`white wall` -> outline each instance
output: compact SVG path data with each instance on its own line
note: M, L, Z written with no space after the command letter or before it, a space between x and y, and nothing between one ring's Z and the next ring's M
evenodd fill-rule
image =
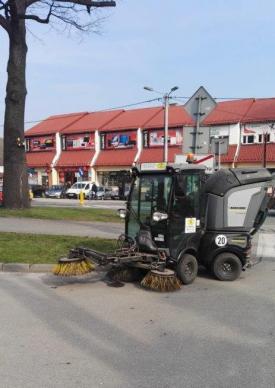
M215 136L229 136L229 144L238 144L240 140L240 124L238 123L236 124L229 124L218 126L214 126L210 127L210 137Z
M271 128L270 124L266 123L260 123L256 124L242 124L241 129L242 136L245 135L249 135L248 133L244 133L244 130L252 130L251 135L256 135L255 143L256 142L258 142L258 135L265 133L269 133L270 135L270 140L271 142L275 142L275 129Z

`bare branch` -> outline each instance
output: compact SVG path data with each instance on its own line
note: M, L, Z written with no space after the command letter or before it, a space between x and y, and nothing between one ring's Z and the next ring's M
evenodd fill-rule
M57 0L60 2L72 3L80 5L83 5L96 8L111 7L115 7L116 5L116 1L101 1L83 0ZM40 0L27 0L26 3L26 7L28 7L33 4L39 1Z
M82 0L54 0L57 2L73 3L74 4L87 6L96 8L107 7L114 7L116 6L116 2L114 1L100 1Z
M33 20L40 23L47 24L49 23L49 14L47 18L43 19L39 17L36 15L19 15L19 17L20 19Z
M4 16L0 15L0 26L7 31L8 34L10 34L10 25L8 21L6 20Z
M52 9L54 4L54 1L50 6L48 14L46 18L44 19L43 19L36 15L19 15L19 18L22 19L29 20L33 20L40 23L44 24L48 24L50 20L50 17L52 13Z

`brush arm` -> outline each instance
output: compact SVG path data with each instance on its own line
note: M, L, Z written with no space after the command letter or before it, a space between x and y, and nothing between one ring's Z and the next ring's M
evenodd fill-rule
M70 250L69 257L70 258L88 259L100 266L105 266L109 264L133 264L139 262L150 264L159 260L157 255L155 255L137 252L134 252L128 249L120 249L116 251L112 254L108 254L96 251L92 249L83 247L81 247Z

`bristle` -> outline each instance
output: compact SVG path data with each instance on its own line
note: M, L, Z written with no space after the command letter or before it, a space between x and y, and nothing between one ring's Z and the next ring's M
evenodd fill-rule
M175 274L170 274L166 275L165 273L163 274L157 273L150 271L149 271L142 281L141 283L142 287L161 292L169 292L178 290L181 288L181 284L179 280L176 276Z
M113 269L106 275L114 281L123 282L131 282L140 281L142 277L140 272L139 269L135 268L123 267L125 268Z
M52 269L53 274L57 275L58 276L78 276L86 274L94 270L95 266L90 262L85 259L83 259L83 260L71 262L63 262L65 263L60 262L54 266L53 271Z

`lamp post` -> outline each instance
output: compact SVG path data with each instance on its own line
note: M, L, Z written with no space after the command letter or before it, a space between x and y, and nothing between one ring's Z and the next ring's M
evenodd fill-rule
M163 95L164 113L164 140L163 157L163 161L167 163L168 161L168 142L169 114L169 101L171 93L177 90L179 88L176 86L172 87L169 92L163 93L159 92L150 87L146 86L143 88L148 91L157 93Z
M263 131L263 167L266 168L267 160L267 144L269 140L268 137L268 135L271 136L271 132L274 128L274 123L273 123L269 125L270 131L266 130Z

